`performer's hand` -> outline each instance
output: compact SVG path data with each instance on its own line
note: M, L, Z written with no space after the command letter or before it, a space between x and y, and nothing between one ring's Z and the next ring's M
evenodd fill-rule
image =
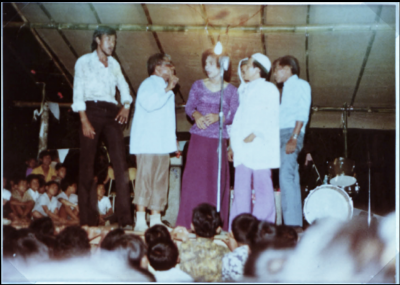
M179 79L176 75L172 74L171 74L169 79L168 81L168 85L165 90L166 90L166 92L170 91L170 90L174 89L179 80Z
M244 140L245 143L249 143L253 141L254 140L256 136L252 133L244 139Z
M89 121L90 120L84 120L86 121L82 121L82 128L83 134L86 138L87 137L91 139L94 139L95 132L94 129Z
M196 124L199 129L206 129L208 126L206 122L205 116L202 116L202 114L200 112L196 111L193 114L193 116L195 120Z
M210 114L204 115L205 119L207 126L208 126L214 123L219 121L219 114L212 113L208 113ZM224 122L224 118L223 116L223 120Z
M115 119L117 121L121 124L124 124L128 122L129 110L124 107L123 106L117 115Z
M286 145L286 154L289 154L294 153L295 150L297 145L297 139L290 138L290 139Z
M228 161L233 162L233 154L234 156L232 148L229 148L227 152L228 157Z

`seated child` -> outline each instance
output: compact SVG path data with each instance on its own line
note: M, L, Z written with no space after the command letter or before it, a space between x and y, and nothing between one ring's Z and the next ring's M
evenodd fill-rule
M32 211L32 214L35 220L44 217L49 217L55 222L61 222L62 220L58 214L58 210L57 205L58 201L56 197L55 197L59 190L59 186L57 182L51 181L46 184L46 192L39 197Z
M46 182L48 182L52 180L53 176L57 176L57 174L54 168L50 166L51 160L51 156L49 151L45 150L39 154L40 161L41 159L42 164L35 168L33 170L31 174L38 174L43 175Z
M34 168L36 167L37 163L35 158L30 158L25 162L27 166L26 173L26 177L30 175Z
M37 200L40 195L39 190L40 186L40 182L39 176L34 174L30 174L27 178L27 180L29 188L27 191L31 197L32 197L35 202L35 204Z
M53 176L52 180L53 180L61 184L62 180L66 177L67 171L66 167L62 164L61 163L57 163L55 167L56 172L56 176Z
M178 252L178 248L172 240L157 240L149 246L148 252L147 256L150 264L154 269L155 271L154 275L157 282L194 282L193 278L189 275L181 270L174 267L177 265L179 256Z
M39 182L40 186L38 192L39 192L39 196L40 195L46 192L46 187L45 189L46 183L43 175L37 175L39 178Z
M16 179L16 189L12 191L12 195L10 201L10 205L13 213L9 215L11 215L12 220L17 220L21 219L23 221L30 222L31 213L33 206L34 208L35 203L33 199L27 191L28 187L26 178L22 178Z
M70 180L71 181L64 181L61 185L61 191L56 197L58 201L57 207L59 211L59 216L64 219L70 218L72 221L79 222L78 196L76 193L77 189L77 185L74 181Z
M182 243L180 247L180 268L194 278L195 281L206 282L217 282L221 280L222 264L222 259L225 254L229 252L229 249L213 242L214 236L220 232L221 228L221 220L220 215L216 210L215 206L206 203L202 203L193 209L191 229L196 233L196 240L188 240Z
M232 232L229 234L233 234L234 239L237 244L237 248L232 248L228 245L232 251L224 256L222 260L222 281L238 281L242 280L244 267L250 253L250 246L253 239L252 236L256 233L257 229L258 222L257 218L250 214L246 213L236 216L232 223Z
M105 219L113 214L113 212L109 198L105 196L105 189L104 184L98 182L97 187L98 206L99 210L99 225L104 225L105 223Z

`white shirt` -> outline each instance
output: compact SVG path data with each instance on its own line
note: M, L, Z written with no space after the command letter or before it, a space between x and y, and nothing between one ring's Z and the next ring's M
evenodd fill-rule
M36 203L36 202L41 194L37 191L32 190L34 189L29 188L27 191L33 199L35 203Z
M163 78L155 75L152 75L144 80L139 87L135 104L135 109L130 136L130 154L165 154L177 151L176 140L175 105L175 97L173 91L164 92L167 85Z
M115 98L116 87L117 85L121 95L121 103L132 102L132 98L129 93L129 87L123 75L119 64L112 56L108 56L108 65L107 69L100 61L96 50L91 53L81 56L77 61L75 65L75 70L73 94L73 103L71 107L74 112L82 111L86 110L86 106L85 101L94 101L94 100L110 102L111 103L118 104Z
M194 280L190 275L183 271L177 268L171 268L171 269L164 271L156 271L154 272L154 276L156 280L156 282L166 283L171 282L194 282Z
M55 198L58 200L57 207L59 209L61 208L62 204L59 200L62 199L64 199L76 205L78 205L78 195L74 194L70 194L69 198L65 193L64 191L61 191L59 195ZM74 207L70 206L71 209L74 209Z
M231 146L234 153L234 167L243 164L250 169L262 169L279 168L280 164L280 145L279 122L279 92L275 85L260 78L253 81L246 83L244 88L239 87L239 106L235 115L230 132L231 140ZM246 144L243 140L252 133L257 137L251 142Z
M9 201L11 197L11 192L9 190L5 189L3 189L2 194L2 199L5 200Z
M98 206L100 215L104 215L112 208L111 205L110 201L108 197L104 197L99 201L98 202Z
M36 202L34 208L32 209L32 213L33 211L37 211L40 213L44 216L48 216L44 211L43 207L41 206L47 206L47 207L49 211L54 213L54 212L57 207L58 200L53 196L51 200L50 200L48 195L46 194L48 193L42 193L44 194L40 195Z
M244 267L246 262L248 258L248 246L240 246L232 252L225 254L222 260L222 281L240 281L243 277Z
M301 131L304 135L305 130L309 117L310 108L311 104L311 89L310 84L306 81L300 78L296 75L292 75L284 84L282 94L282 98L280 108L280 129L293 128L295 127L296 121L302 121L303 125Z

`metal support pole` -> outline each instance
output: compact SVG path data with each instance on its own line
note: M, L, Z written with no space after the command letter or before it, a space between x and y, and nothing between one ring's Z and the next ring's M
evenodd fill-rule
M48 102L45 102L43 105L43 111L41 115L41 122L39 136L39 146L38 157L40 153L40 152L47 149L48 134L49 122L49 109Z
M344 112L343 110L344 118L343 130L344 138L345 155L345 159L346 158L348 157L347 150L347 110L346 112L347 107L347 103L344 103Z
M220 205L221 179L222 159L222 140L223 120L223 92L224 88L223 87L224 81L223 77L224 73L224 69L222 65L220 65L221 75L221 92L220 101L219 122L219 136L218 157L218 169L217 190L217 206L216 208L217 212L220 212Z

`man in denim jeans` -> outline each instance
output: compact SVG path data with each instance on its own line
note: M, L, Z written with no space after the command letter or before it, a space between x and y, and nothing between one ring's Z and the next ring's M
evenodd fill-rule
M279 178L281 193L281 199L284 224L297 228L300 232L303 225L301 193L299 177L299 169L297 161L297 157L302 148L306 127L308 120L311 103L311 89L309 83L303 80L298 77L300 70L298 60L292 56L284 56L274 61L274 76L277 83L283 83L283 88L280 109L280 131L281 153L281 164Z

